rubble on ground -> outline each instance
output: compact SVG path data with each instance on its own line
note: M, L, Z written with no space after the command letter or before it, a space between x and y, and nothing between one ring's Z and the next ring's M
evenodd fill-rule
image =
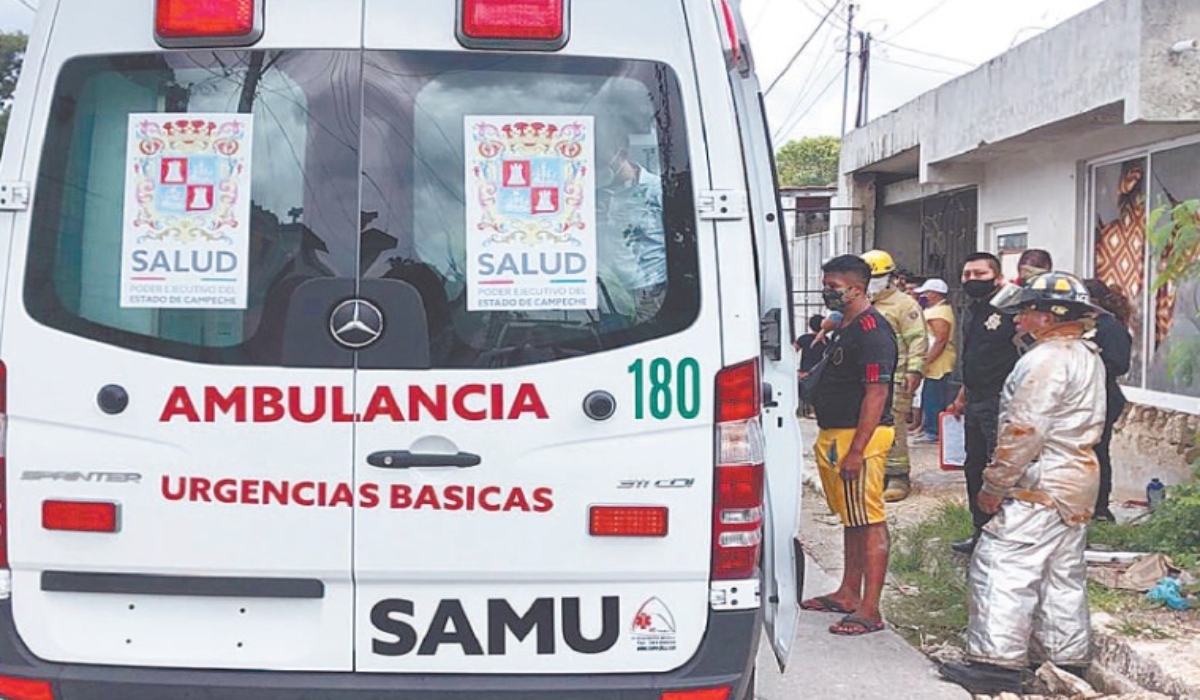
M1048 662L1036 670L1034 685L1037 692L1030 694L1003 693L998 695L974 695L972 700L1171 700L1170 696L1150 691L1116 694L1107 694L1097 691L1086 681Z
M1059 695L1055 696L1039 695L1019 695L1012 693L1004 693L996 696L982 695L974 695L972 700L1173 700L1170 696L1147 691L1143 692L1117 695L1081 695L1073 696Z

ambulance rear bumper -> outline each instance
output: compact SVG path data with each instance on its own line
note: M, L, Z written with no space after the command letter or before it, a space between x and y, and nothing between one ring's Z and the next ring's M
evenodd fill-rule
M687 664L671 672L654 674L485 675L350 674L287 672L228 671L101 666L47 663L35 657L16 635L10 601L0 602L0 675L50 681L54 687L54 700L363 700L511 700L547 699L598 700L659 700L663 691L723 686L731 688L730 700L744 697L754 667L762 621L762 610L709 612L708 631L697 652Z

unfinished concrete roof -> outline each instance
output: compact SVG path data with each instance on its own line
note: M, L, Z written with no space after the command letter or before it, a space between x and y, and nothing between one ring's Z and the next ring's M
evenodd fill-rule
M847 134L843 143L840 166L842 174L866 171L917 174L926 182L931 169L943 164L969 163L1002 153L1028 149L1049 140L1128 123L1200 121L1200 52L1172 53L1171 46L1183 40L1200 39L1200 4L1189 0L1107 0L1007 52Z

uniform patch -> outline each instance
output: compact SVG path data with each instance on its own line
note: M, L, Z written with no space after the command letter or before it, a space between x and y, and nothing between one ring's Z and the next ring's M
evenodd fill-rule
M997 313L993 313L986 321L984 325L986 329L994 331L1000 327L1001 323L1001 316Z
M860 327L865 331L874 331L879 327L873 315L865 314L859 320Z
M844 355L843 348L839 347L836 348L831 357L831 362L835 365L841 365L844 359Z
M879 363L868 363L865 368L865 381L869 383L876 383L880 382L881 376L881 369Z

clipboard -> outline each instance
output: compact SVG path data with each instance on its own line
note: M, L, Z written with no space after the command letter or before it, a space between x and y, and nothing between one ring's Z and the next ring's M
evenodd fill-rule
M948 412L941 412L939 416L939 456L940 468L947 471L960 470L964 468L966 459L965 434L965 421L963 417L956 416Z

